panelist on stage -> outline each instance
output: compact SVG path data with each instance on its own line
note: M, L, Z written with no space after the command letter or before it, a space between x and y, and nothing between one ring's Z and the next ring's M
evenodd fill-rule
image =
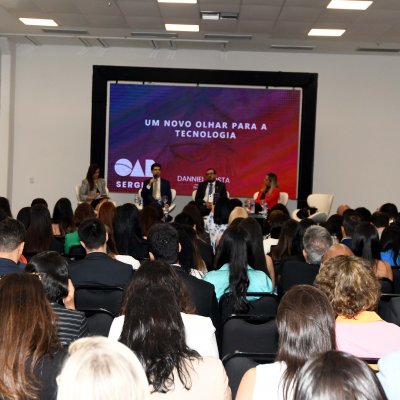
M98 164L94 163L89 166L86 177L82 182L79 191L79 195L80 201L89 203L95 208L96 206L102 199L107 198L107 190L106 181L102 178L100 178L100 169Z
M163 203L163 196L166 196L167 204L171 206L172 198L170 183L168 180L161 178L161 165L158 163L153 163L151 166L151 171L154 176L150 179L146 180L143 184L141 195L143 199L143 207L152 203Z
M212 168L207 168L205 176L205 181L199 184L195 198L195 202L199 205L202 215L205 216L209 214L212 208L213 203L214 199L214 194L221 198L222 197L227 197L227 191L224 183L216 180L217 174L216 170Z
M269 172L264 179L264 185L258 193L256 200L255 198L255 203L260 204L264 201L264 203L267 203L269 209L273 207L278 203L279 199L280 191L276 174Z

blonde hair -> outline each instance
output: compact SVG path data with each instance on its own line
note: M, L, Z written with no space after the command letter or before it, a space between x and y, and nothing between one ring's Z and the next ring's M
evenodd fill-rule
M112 341L104 337L92 337L76 340L69 348L69 355L58 378L58 391L57 400L76 400L84 398L86 400L146 400L150 399L149 385L143 368L135 354L127 347L119 342Z
M231 212L229 216L228 222L229 226L235 219L240 218L248 218L248 214L246 210L244 208L240 207L235 207Z

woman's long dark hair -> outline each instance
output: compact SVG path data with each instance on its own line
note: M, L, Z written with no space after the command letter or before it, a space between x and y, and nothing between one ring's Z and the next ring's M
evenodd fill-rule
M361 257L373 263L377 260L380 260L380 248L379 235L375 226L368 222L360 222L355 228L352 240L352 249L355 256Z
M251 241L249 235L244 229L237 226L229 226L223 234L217 248L216 259L216 268L219 269L225 264L229 263L229 286L226 290L231 293L234 312L244 312L248 310L248 304L245 296L250 283L247 270L247 265L254 265L254 259L252 254Z
M397 266L397 261L399 257L400 253L400 227L396 225L390 225L383 230L380 242L381 242L381 248L383 252L391 251L392 255L392 260L391 266Z
M222 197L217 200L214 210L214 220L215 224L220 225L228 224L229 216L232 210L232 206L230 201L227 197Z
M47 207L43 205L39 204L31 207L30 219L30 223L29 227L27 231L25 249L27 254L32 253L38 253L44 251L49 250L52 241L54 237L52 231L50 213Z
M327 296L321 290L309 285L296 285L287 292L283 297L279 305L276 319L279 337L279 343L276 361L282 361L286 363L286 369L282 377L284 398L286 399L290 389L299 370L309 358L313 355L325 352L336 348L335 325L335 314Z
M285 258L292 255L292 244L297 227L298 222L292 219L289 219L283 223L280 234L278 244L271 249L271 256L274 262L280 262Z
M89 189L92 190L94 189L94 183L93 176L97 170L100 170L100 168L98 164L96 163L92 163L89 167L87 172L86 179L88 181L89 185Z
M185 339L185 330L178 305L175 296L165 288L148 286L139 288L133 291L126 304L125 311L125 319L120 341L134 351L144 366L148 380L153 388L153 392L167 393L174 386L174 370L178 375L179 379L188 391L191 387L190 372L193 360L200 357L198 353L187 346Z
M62 236L71 231L73 227L73 212L71 202L68 198L60 198L56 203L54 207L53 214L52 223L60 225L60 232Z

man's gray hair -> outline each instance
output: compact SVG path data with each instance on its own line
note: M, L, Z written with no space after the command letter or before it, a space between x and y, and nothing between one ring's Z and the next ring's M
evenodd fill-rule
M303 243L304 249L307 255L307 261L312 264L319 264L323 256L333 243L332 238L330 234L326 228L317 225L313 225L308 228L305 232L303 239Z

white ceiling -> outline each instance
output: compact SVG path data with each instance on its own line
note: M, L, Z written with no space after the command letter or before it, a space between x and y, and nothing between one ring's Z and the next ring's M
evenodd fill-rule
M282 51L291 51L333 53L358 53L368 51L379 51L379 54L397 55L400 50L400 0L377 0L365 11L335 10L325 8L331 0L198 0L198 4L160 4L155 0L0 0L0 36L5 36L19 43L50 44L63 44L83 46L172 48L215 49L223 51L236 50L268 51L275 50L273 46L306 46L306 49L291 50L286 48ZM177 32L174 38L168 37L157 37L158 34L166 34L164 23L200 24L200 32L196 33ZM344 36L337 38L311 38L306 35L311 28L331 28L346 29ZM52 18L60 25L54 28L28 27L18 20L19 17L42 18ZM200 11L214 11L238 14L238 19L230 20L209 21L201 20Z

